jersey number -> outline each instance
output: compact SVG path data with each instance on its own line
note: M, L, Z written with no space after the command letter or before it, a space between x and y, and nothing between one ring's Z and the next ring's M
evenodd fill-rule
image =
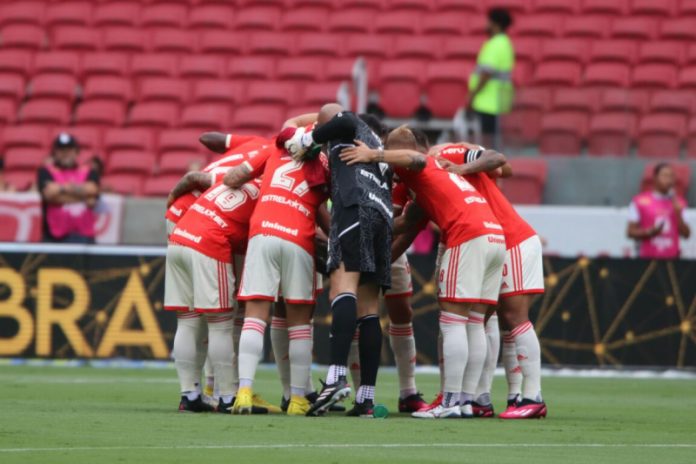
M302 169L303 162L293 161L285 164L276 169L271 180L271 187L280 188L290 191L298 197L302 197L309 189L307 182L303 181L293 189L297 180L290 176L292 174Z
M255 199L259 196L259 189L255 186L251 184L245 184L239 189L231 189L225 185L221 184L207 194L205 198L210 201L214 201L217 206L223 211L228 212L237 208L245 202L248 197Z
M462 191L475 191L474 187L467 181L465 179L458 175L454 173L450 173L449 176L453 183Z

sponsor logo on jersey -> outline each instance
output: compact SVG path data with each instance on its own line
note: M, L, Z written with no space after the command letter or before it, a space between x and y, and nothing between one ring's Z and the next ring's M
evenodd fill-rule
M488 242L490 243L503 244L504 246L505 242L504 237L500 236L490 235L488 237Z
M482 197L478 196L469 196L464 199L464 200L466 204L470 204L475 203L484 204L488 202Z
M176 216L179 217L182 215L183 211L182 209L178 208L176 208L173 204L170 208L170 212Z
M376 176L372 173L369 172L362 169L360 169L359 172L362 176L372 181L381 188L386 190L390 189L389 188L386 182L381 182L381 180Z
M274 222L266 221L262 221L262 227L279 231L297 237L299 233L298 229L293 229Z
M261 197L261 202L272 202L276 203L296 209L307 217L311 217L311 211L298 201L289 199L279 195L269 194Z
M198 235L195 235L185 230L181 229L177 227L177 228L174 229L173 234L194 242L198 244L201 241L202 237Z
M372 193L368 193L368 198L378 204L389 216L390 217L392 217L392 210L386 206L384 202L378 197Z
M498 230L503 230L502 226L499 224L486 221L484 221L483 224L486 228Z
M219 227L223 228L227 228L228 226L227 222L222 218L214 211L204 207L196 203L194 203L191 208L195 211L213 220Z

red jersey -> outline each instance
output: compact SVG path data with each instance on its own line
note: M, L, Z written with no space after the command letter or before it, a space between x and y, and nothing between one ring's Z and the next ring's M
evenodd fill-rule
M222 262L231 263L233 253L245 247L248 234L249 221L259 196L260 188L260 181L254 181L243 185L240 189L232 189L220 182L217 183L203 193L180 220L170 237L170 242L189 247L205 255Z
M487 201L494 214L503 228L507 249L514 247L532 236L536 235L536 231L517 213L513 206L498 187L495 181L484 172L465 176L466 180L473 185L476 189ZM444 147L437 155L460 165L466 163L469 158L467 156L470 150L481 149L477 146L470 146L466 144L457 144Z
M273 144L273 140L261 137L253 136L235 136L230 138L230 148L222 155L210 164L203 168L202 172L210 172L212 177L211 185L220 181L229 168L235 167L248 159L254 156L268 145ZM199 191L195 190L179 197L166 211L165 218L176 224L179 220L193 204L200 195Z
M402 212L409 199L409 194L408 189L403 182L394 183L392 190L392 201L394 208L398 207L402 209Z
M395 171L410 190L415 193L415 200L442 231L443 241L449 249L474 238L488 234L502 234L502 228L493 214L485 198L478 193L475 188L460 176L450 173L442 168L433 157L427 156L425 168L419 172L396 167Z
M314 255L314 244L316 224L316 215L318 207L328 199L327 185L328 181L328 162L324 154L320 155L321 164L324 181L319 183L314 187L309 186L317 182L316 178L308 182L306 163L293 160L285 150L273 147L264 151L264 155L249 160L246 164L251 169L253 178L263 174L260 198L250 221L249 238L258 235L269 235L278 237L296 244L305 249L310 255Z

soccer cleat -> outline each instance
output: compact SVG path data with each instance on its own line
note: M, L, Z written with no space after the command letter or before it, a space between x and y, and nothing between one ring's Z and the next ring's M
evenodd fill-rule
M440 392L431 403L426 405L422 408L421 407L420 411L426 411L442 404L442 401L443 397L442 392Z
M310 402L306 397L302 396L292 395L287 408L287 415L296 416L305 416L309 410L312 404Z
M494 417L494 409L492 404L483 405L476 402L472 402L473 416L479 418L489 418Z
M210 405L205 403L200 395L194 400L189 400L187 396L183 395L181 398L178 410L181 412L190 412L194 413L207 412L211 412L215 409Z
M280 407L282 412L287 412L290 403L290 399L286 399L283 395L281 398Z
M524 419L545 418L547 415L547 408L544 402L538 402L528 399L523 399L517 406L508 409L499 416L502 419Z
M460 407L460 413L462 418L466 419L470 419L474 417L473 409L471 401L467 401L462 405Z
M409 413L418 411L429 406L423 399L421 393L416 393L409 396L405 398L399 398L398 402L398 406L399 412L405 413Z
M372 400L368 399L361 403L354 403L354 407L346 413L346 416L353 417L374 418L374 404Z
M215 412L226 414L232 414L234 402L236 402L235 401L234 397L231 402L227 403L224 402L222 398L220 398L218 403L216 407L215 408Z
M347 383L345 377L340 377L338 381L332 384L327 384L322 381L322 388L317 399L307 413L307 416L317 416L325 414L335 403L343 400L349 396L351 392L351 388Z
M214 396L209 396L203 393L202 398L203 402L204 402L214 408L218 407L219 398L218 398Z
M283 412L281 408L270 403L265 400L258 394L254 394L252 397L252 405L256 408L261 408L266 410L266 413L275 414L280 414ZM252 414L254 413L252 410Z
M329 412L345 412L347 408L343 405L338 403L334 403L329 409ZM319 395L317 392L312 392L308 394L306 396L310 403L315 403Z
M233 413L238 414L251 414L253 406L254 406L253 401L254 396L251 387L240 387L233 405Z
M447 419L454 418L458 419L461 418L461 409L459 405L457 405L450 407L445 407L441 404L432 408L422 411L418 411L411 414L411 416L415 418L426 419Z
M506 412L511 411L517 407L520 401L520 396L519 394L514 397L515 398L509 399L507 401L507 405L505 413Z

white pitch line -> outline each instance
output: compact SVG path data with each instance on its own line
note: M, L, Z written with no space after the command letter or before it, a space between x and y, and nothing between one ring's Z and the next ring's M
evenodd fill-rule
M600 443L578 444L543 443L484 443L480 444L466 443L443 443L439 444L429 443L420 444L408 443L374 444L352 444L342 443L338 444L288 444L212 445L168 446L117 446L95 447L63 447L41 448L0 448L0 453L62 452L67 451L97 451L154 450L182 450L253 449L312 449L335 448L350 448L354 449L367 448L497 448L656 448L660 449L679 448L696 448L696 444L668 444L664 443L642 444L608 444Z

